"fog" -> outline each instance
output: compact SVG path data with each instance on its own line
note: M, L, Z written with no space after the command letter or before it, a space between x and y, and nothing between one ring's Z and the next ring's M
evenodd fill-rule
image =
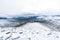
M60 0L0 0L0 15L2 13L8 15L18 15L25 12L30 12L35 14L40 13L50 13L48 14L54 13L52 14L56 13L60 13Z

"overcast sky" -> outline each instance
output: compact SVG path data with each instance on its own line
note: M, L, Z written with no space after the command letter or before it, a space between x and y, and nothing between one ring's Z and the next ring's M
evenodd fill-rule
M0 0L0 13L8 14L11 15L11 14L13 15L15 14L17 15L20 14L21 12L32 12L32 13L45 13L45 12L48 12L48 13L56 13L56 12L59 13L60 12L60 0ZM12 13L13 13L13 14Z

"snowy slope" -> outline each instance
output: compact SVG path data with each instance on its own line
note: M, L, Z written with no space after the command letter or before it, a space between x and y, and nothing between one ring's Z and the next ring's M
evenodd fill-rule
M50 29L43 25L39 23L27 23L27 24L20 27L12 27L4 28L0 28L0 40L3 40L1 39L6 40L60 40L60 32L57 32Z
M30 15L26 16L28 15L24 15L22 16L12 16L14 17L10 16L12 17L8 16L3 16L8 18L6 19L0 19L0 40L60 40L60 25L59 27L60 23L60 22L56 20L60 20L60 17L50 16L52 15L49 16L45 15L35 16L37 15L33 16L35 15ZM21 24L25 24L21 26L20 27ZM14 19L17 18L19 19ZM19 28L18 26L19 24ZM11 19L10 20L10 18L11 18ZM26 20L27 19L29 20ZM21 20L22 20L22 21L21 22Z

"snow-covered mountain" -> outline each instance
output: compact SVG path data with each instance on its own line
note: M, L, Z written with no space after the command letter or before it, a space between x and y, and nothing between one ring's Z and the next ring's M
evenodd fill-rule
M58 29L60 24L58 23L60 23L57 19L56 21L57 17L58 19L60 18L55 15L55 17L52 15L40 15L28 14L23 14L25 15L15 16L8 16L4 15L6 16L1 15L0 18L0 27L16 27L21 26L27 23L34 23L32 22L43 23L41 24L45 25L52 29L58 31L56 30L60 31L60 29ZM5 17L5 18L4 19L4 17ZM57 23L57 21L58 21L58 22ZM59 25L58 26L58 24L59 24ZM50 26L51 27L49 27L49 26Z
M60 23L58 20L55 19L60 19L60 17L48 15L34 15L30 14L32 15L28 14L30 15L26 14L28 15L14 16L8 16L4 15L6 16L1 15L0 18L0 40L60 40L59 36L60 37L59 33L60 35L60 25L59 27Z

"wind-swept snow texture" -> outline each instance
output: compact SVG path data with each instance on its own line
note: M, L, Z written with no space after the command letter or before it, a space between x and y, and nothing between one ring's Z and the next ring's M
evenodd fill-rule
M46 40L44 39L49 40L59 40L60 38L59 39L60 35L59 36L60 32L60 15L41 15L29 14L25 14L27 15L13 16L0 16L0 40Z

